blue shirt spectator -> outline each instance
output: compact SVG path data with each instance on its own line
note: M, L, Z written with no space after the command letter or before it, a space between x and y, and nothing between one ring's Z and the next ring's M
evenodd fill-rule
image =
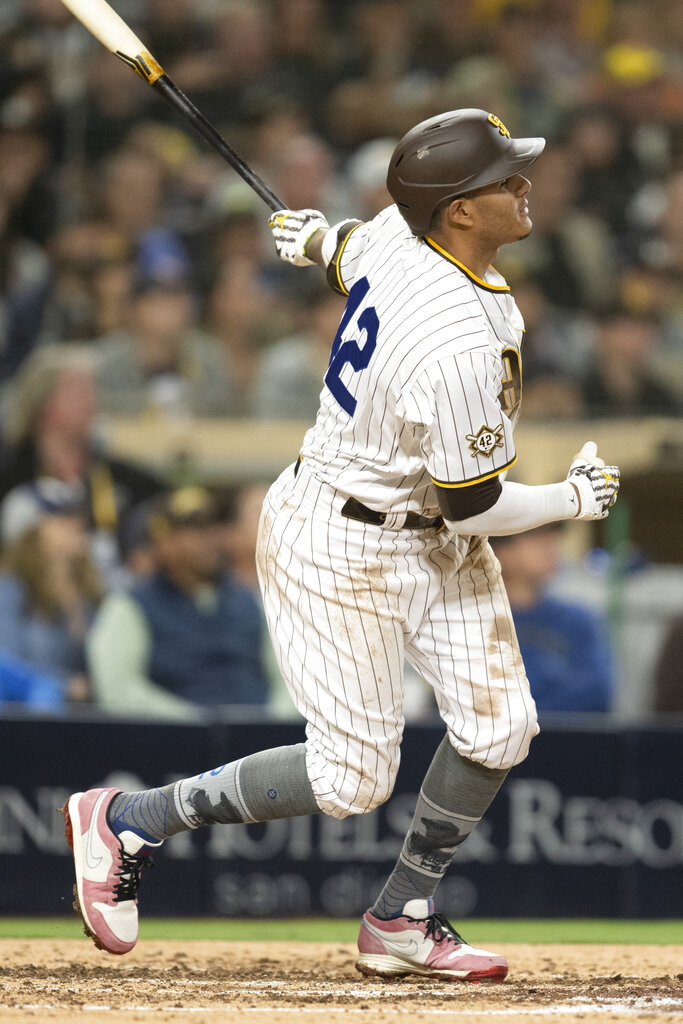
M59 679L65 684L67 677L73 673L82 672L84 668L83 639L73 636L68 629L63 614L51 619L31 611L29 595L25 584L14 575L1 575L0 580L0 653L5 657L12 656L16 662L14 672L22 662L26 674L30 675L31 671Z
M57 712L63 709L65 702L65 691L63 681L54 676L35 669L31 665L0 650L0 709L7 710L7 705L20 706L31 711L42 712Z
M542 595L533 605L524 608L513 607L514 622L528 678L539 711L581 711L602 712L610 710L613 693L613 666L605 628L592 611L579 605Z
M224 570L216 510L208 493L200 488L182 488L151 503L147 526L154 571L134 582L128 593L110 594L102 604L88 641L89 666L98 703L117 714L144 714L183 719L203 708L239 704L263 705L268 697L268 681L262 658L263 624L257 601L250 589Z
M84 648L86 633L100 597L99 575L90 558L85 522L85 491L77 482L70 484L50 478L43 477L10 490L0 506L0 530L4 546L0 571L0 649L3 689L8 700L19 701L24 692L28 703L51 690L50 704L66 699L85 699L88 695Z
M539 711L604 712L611 709L614 689L614 670L606 623L589 608L548 595L547 590L559 567L562 524L549 524L537 529L506 537L491 538L492 545L501 565L520 647L532 693Z

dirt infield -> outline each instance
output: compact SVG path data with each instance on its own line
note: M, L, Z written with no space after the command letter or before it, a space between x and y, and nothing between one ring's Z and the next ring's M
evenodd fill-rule
M536 1021L679 1022L683 1022L683 946L497 945L510 961L511 973L503 985L474 985L417 980L385 981L363 977L354 970L354 945L299 943L164 942L142 941L130 955L119 959L97 951L88 941L0 940L0 1023L6 1024L173 1024L186 1020L196 1024L241 1024L267 1018L269 1024L289 1024L298 1017L309 1024L341 1024L362 1018L364 1024L379 1024L408 1013L412 1022L456 1020L469 1024L507 1024Z

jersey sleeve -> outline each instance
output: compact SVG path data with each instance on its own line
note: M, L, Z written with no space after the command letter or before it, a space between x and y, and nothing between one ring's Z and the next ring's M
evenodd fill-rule
M512 466L516 459L511 423L498 401L499 380L490 351L482 348L443 358L427 367L417 378L406 399L406 415L418 431L427 470L438 488L463 488L496 478Z
M345 225L339 233L339 241L327 269L327 279L330 286L341 295L347 296L354 282L362 254L367 244L370 233L370 222L353 221Z

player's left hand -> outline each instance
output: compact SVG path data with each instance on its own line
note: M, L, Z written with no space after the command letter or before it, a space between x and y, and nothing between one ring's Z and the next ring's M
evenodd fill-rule
M587 519L605 519L610 509L616 502L620 484L620 469L615 466L606 466L604 461L597 456L597 445L593 442L586 442L579 453L574 456L567 478L573 485L579 504L579 511L576 518Z
M278 254L283 261L289 262L296 266L304 266L313 265L314 261L308 258L305 254L306 245L317 230L330 227L324 215L319 211L311 209L292 211L284 209L272 214L269 222Z

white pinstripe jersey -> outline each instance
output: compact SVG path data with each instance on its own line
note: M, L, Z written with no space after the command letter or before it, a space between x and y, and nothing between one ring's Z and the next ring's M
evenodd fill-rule
M513 435L521 398L520 345L524 323L504 280L492 267L481 280L430 239L415 238L396 207L392 206L353 230L337 259L338 279L349 297L332 350L316 422L303 439L302 456L311 461L315 474L337 489L378 510L392 512L416 511L436 516L440 507L433 482L452 487L466 486L502 473L516 460Z

